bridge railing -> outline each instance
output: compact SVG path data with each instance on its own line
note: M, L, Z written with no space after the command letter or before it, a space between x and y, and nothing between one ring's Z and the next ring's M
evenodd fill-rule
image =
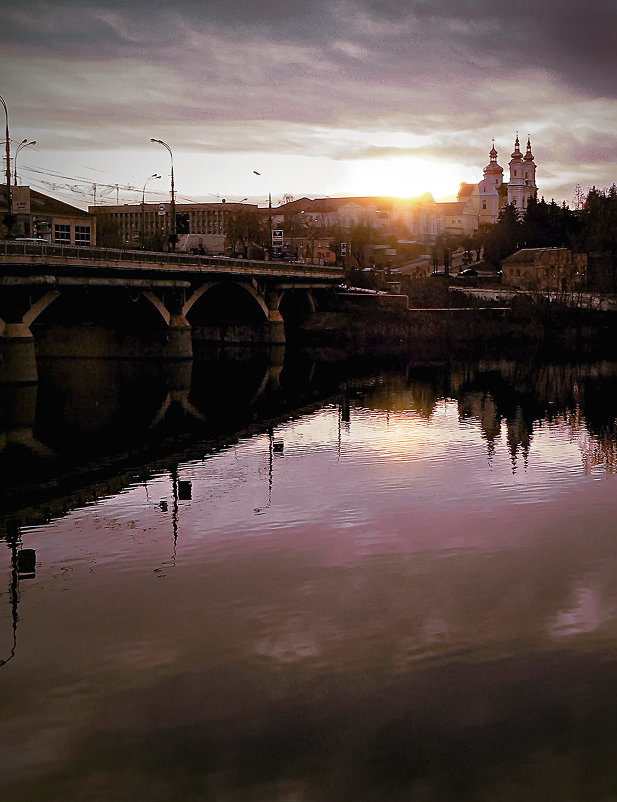
M12 240L1 240L0 245L0 257L23 256L47 258L54 257L66 260L82 260L112 263L133 263L137 265L145 263L157 263L163 265L212 265L220 267L235 267L258 270L289 267L293 267L294 272L314 273L316 269L336 275L343 274L343 269L337 266L308 264L303 262L276 261L272 262L231 258L219 256L211 256L175 251L166 252L109 248L94 246L84 246L23 242Z

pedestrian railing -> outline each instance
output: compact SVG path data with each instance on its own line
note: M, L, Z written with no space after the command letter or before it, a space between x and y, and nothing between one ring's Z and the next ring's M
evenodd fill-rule
M0 261L10 261L11 257L28 257L45 259L54 258L70 262L78 260L112 264L134 263L135 265L156 264L163 266L194 266L228 268L241 268L243 272L275 272L303 274L326 273L333 276L342 275L343 269L337 266L319 265L286 261L263 261L204 255L175 251L164 252L69 245L54 243L49 244L3 240L0 244Z

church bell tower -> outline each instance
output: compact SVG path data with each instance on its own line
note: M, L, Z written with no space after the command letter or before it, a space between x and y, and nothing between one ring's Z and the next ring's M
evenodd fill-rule
M509 165L510 173L510 179L508 185L508 204L514 203L520 214L525 214L529 198L537 196L536 176L536 167L531 149L531 142L528 136L526 153L524 157L520 149L519 137L517 133L514 149Z

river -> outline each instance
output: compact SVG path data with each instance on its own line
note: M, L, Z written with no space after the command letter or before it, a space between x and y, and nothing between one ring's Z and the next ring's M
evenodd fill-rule
M7 800L603 800L617 798L617 363L604 360L581 362L528 357L378 361L363 365L303 357L204 359L175 371L120 362L51 361L42 365L38 387L3 390L3 506L0 575L0 797Z

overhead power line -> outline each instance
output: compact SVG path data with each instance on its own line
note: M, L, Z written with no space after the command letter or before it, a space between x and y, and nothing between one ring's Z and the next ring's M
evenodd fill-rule
M39 176L44 176L48 178L38 178L38 183L54 191L69 197L66 191L67 190L73 195L78 195L86 202L92 201L90 205L96 205L97 200L107 199L110 193L116 192L116 202L119 203L119 192L143 193L141 188L131 185L115 184L107 183L82 176L71 176L52 170L29 166L23 166L19 168L22 174L26 172ZM169 193L161 190L149 189L147 193L158 198L165 198ZM196 203L201 202L185 196L177 196L187 203ZM220 194L206 193L220 200ZM58 181L48 180L49 179L59 179ZM32 181L33 186L36 181Z
M131 185L109 184L99 181L83 177L68 176L54 171L26 166L21 168L22 171L26 170L34 173L46 175L70 181L83 183L91 185L95 184L100 187L106 187L112 189L127 191L138 191L137 187Z

